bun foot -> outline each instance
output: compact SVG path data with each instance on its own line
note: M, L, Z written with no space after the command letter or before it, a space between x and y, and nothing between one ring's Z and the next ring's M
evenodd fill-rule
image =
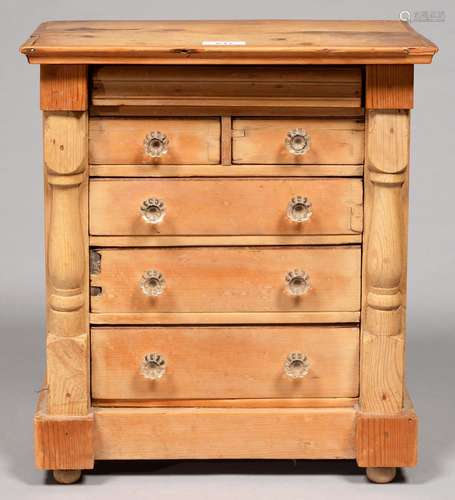
M77 482L81 477L81 470L53 470L53 475L54 479L57 483L64 484L71 484Z
M397 471L397 467L366 467L366 475L369 481L374 483L383 484L388 483L393 481L396 475Z

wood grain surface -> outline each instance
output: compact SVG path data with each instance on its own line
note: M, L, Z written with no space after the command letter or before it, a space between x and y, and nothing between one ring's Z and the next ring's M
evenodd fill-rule
M132 312L90 313L90 322L94 325L165 325L238 324L323 324L358 323L360 319L360 311L312 311L308 312L210 312L191 313L157 312Z
M108 235L112 236L127 235L217 235L323 235L358 234L362 227L362 207L363 187L361 179L262 179L233 178L229 179L109 179L90 180L90 235ZM307 222L292 222L287 215L288 205L295 196L307 197L312 206L312 215ZM164 203L166 213L163 220L157 224L148 223L143 217L140 208L143 202L150 198L157 198Z
M154 165L167 164L218 164L220 160L220 119L213 118L186 119L182 118L168 119L164 118L134 119L124 119L92 118L89 124L89 159L92 164L150 164ZM158 131L168 136L169 144L167 153L157 158L152 158L145 153L144 140L153 131Z
M243 458L286 459L355 458L355 408L349 408L253 409L169 408L95 408L95 429L96 459L216 459Z
M169 327L147 328L93 328L91 333L92 361L92 395L95 399L228 398L357 397L358 391L359 328L346 327L323 327L281 326L272 327L233 326L229 327ZM166 372L159 381L152 381L143 377L140 369L145 355L154 352L159 353L166 361ZM293 352L300 352L307 356L310 366L308 374L301 379L293 379L285 374L283 366L287 355Z
M334 247L222 247L111 249L100 249L101 261L101 272L91 275L91 286L101 287L101 293L91 297L91 311L95 313L156 312L288 312L321 311L358 311L360 306L360 246L341 246ZM143 273L151 268L162 273L166 281L166 288L163 294L157 297L145 296L139 285ZM288 272L301 267L310 276L311 289L301 297L288 294L285 277Z
M110 65L94 67L91 82L92 88L91 101L94 106L144 106L200 108L211 108L215 113L220 109L230 108L233 113L244 108L268 109L274 106L293 108L297 111L306 107L361 108L362 79L361 68L357 66L283 66L279 68L260 66L208 66L204 67L182 66L126 66Z
M233 164L244 164L362 164L364 159L364 124L363 119L336 118L294 118L280 119L238 118L233 120ZM311 143L308 151L300 155L296 155L288 151L285 142L288 132L295 129L302 129L309 135Z
M253 399L249 398L235 399L168 399L112 399L92 400L94 407L111 408L119 407L122 408L187 408L290 408L354 408L358 403L358 397L348 398L341 397L329 398L321 398L317 397L309 398L281 398L271 398Z
M419 422L412 401L405 390L403 409L395 414L371 414L359 412L356 422L356 459L359 466L364 467L415 467L418 460L418 430Z
M366 78L365 85L365 107L368 109L413 109L413 103L414 65L391 65L367 65L365 69L365 74Z
M85 65L41 65L40 70L40 106L42 111L86 111L88 108L88 95L89 91L88 74L88 67Z
M44 158L45 166L46 242L47 264L46 268L47 296L47 357L48 413L54 415L86 415L90 405L89 372L89 338L88 313L89 309L88 274L88 209L87 134L88 114L84 112L45 112L44 117Z
M60 63L177 64L322 64L430 63L437 50L435 45L412 29L408 23L399 21L273 20L255 20L232 21L54 21L43 23L20 48L32 63ZM240 42L240 45L206 45L206 42Z
M404 394L406 306L407 232L409 144L409 112L405 110L370 110L368 114L367 149L367 168L365 178L365 223L366 229L363 252L363 298L362 321L361 376L361 393L360 404L363 412L374 414L396 414L402 410Z
M48 413L48 386L43 386L40 392L34 419L34 440L35 464L38 469L57 469L61 470L90 469L94 467L94 414L90 409L86 415L53 415Z
M362 177L364 168L363 164L353 165L335 165L331 164L319 165L302 164L296 165L274 165L268 164L246 165L241 164L233 165L150 165L146 164L136 165L119 165L92 164L90 168L90 176L95 177L149 177L153 178L162 177L281 177Z

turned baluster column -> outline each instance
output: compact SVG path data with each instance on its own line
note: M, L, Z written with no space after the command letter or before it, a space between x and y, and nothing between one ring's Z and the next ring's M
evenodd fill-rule
M41 106L44 111L44 154L46 189L46 227L48 303L47 324L47 360L48 414L53 415L88 415L90 405L89 387L88 269L87 190L88 159L87 154L87 131L88 123L86 91L86 68L82 66L43 66L41 76Z
M362 297L360 397L360 409L363 415L396 415L403 411L405 394L404 349L406 298L406 264L408 196L409 138L409 114L413 104L413 65L372 65L366 67L365 103L366 111L366 145L364 183L364 203L365 227L363 249Z
M388 414L400 412L403 407L404 383L404 356L405 266L404 257L407 237L406 218L408 153L409 131L409 116L406 110L377 110L367 112L367 150L365 184L368 216L364 258L364 312L362 321L361 380L360 398L362 411L380 414Z
M386 482L393 479L396 467L415 466L417 459L417 418L406 395L405 382L406 273L409 151L409 114L413 104L413 65L372 65L366 67L365 103L366 111L366 147L364 181L364 213L365 227L363 243L360 391L359 411L356 423L356 460L359 465L367 468L367 476L374 482Z

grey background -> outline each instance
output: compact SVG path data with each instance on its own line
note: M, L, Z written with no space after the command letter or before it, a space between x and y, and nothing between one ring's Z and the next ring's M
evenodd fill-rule
M401 2L385 0L374 3L350 0L339 1L319 0L315 2L280 0L276 2L233 0L226 2L196 0L159 2L132 0L117 2L110 0L0 0L0 82L1 88L0 151L1 196L0 295L1 360L0 365L0 497L5 498L124 498L129 494L137 498L197 498L202 496L219 499L334 498L433 498L437 499L452 498L455 485L455 438L452 422L454 413L455 293L455 272L454 199L455 167L453 163L455 82L454 9L451 1L431 1ZM28 66L18 47L41 21L55 19L158 19L227 18L396 19L403 9L412 11L445 10L446 21L442 23L415 23L414 27L439 45L440 51L432 66L417 66L413 127L410 193L409 297L408 320L408 385L421 419L420 440L420 463L416 469L405 470L400 482L382 487L369 485L353 462L262 462L258 461L138 463L100 464L95 473L86 474L82 484L65 487L53 485L45 473L35 470L33 463L32 417L37 393L43 377L44 357L44 317L43 192L41 161L41 120L38 97L39 66Z

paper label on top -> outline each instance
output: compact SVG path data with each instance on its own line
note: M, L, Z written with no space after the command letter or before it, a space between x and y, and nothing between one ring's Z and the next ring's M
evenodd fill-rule
M227 41L202 41L202 45L205 46L244 46L246 45L246 41L234 40L231 40Z

